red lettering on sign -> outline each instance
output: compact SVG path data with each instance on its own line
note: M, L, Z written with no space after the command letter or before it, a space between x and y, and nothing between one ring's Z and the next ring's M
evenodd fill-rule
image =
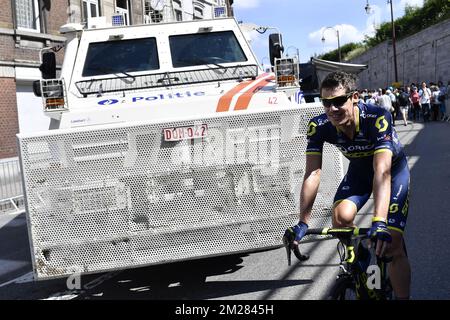
M172 136L171 131L166 129L165 131L164 129L165 136L165 140L168 141L172 139Z

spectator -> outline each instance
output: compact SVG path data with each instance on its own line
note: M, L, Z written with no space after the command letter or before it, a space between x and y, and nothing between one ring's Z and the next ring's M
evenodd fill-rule
M430 119L431 104L430 106L431 99L431 92L429 88L427 86L426 82L422 82L421 87L420 91L419 89L420 102L422 110L424 121L425 122L429 121Z
M395 126L395 122L397 114L397 105L396 96L393 91L393 89L394 88L390 87L386 90L386 92L391 100L392 109L391 113L392 117L393 126Z
M361 91L360 92L360 101L366 103L368 95L368 91L369 90L365 89Z
M376 92L374 91L370 91L372 92L369 92L367 102L365 103L369 104L376 105Z
M376 102L379 106L380 104L379 99L383 94L382 90L380 87L377 91L376 100Z
M393 104L394 104L391 90L388 89L386 90L383 89L382 92L383 94L382 99L380 102L380 106L382 107L391 113L392 117L392 125L395 126L395 119L394 114L395 110ZM387 100L383 97L387 97L388 98Z
M406 88L405 92L408 96L408 110L407 119L411 119L412 117L413 111L412 113L413 105L413 104L411 100L411 92L412 94L411 88L410 86L406 86Z
M420 99L420 98L417 87L415 86L413 86L411 87L412 91L410 97L412 103L413 121L420 121L421 108Z
M389 90L382 89L382 95L378 97L378 102L379 106L389 112L392 112L393 110L392 103L388 92Z
M446 100L448 93L446 85L445 87L442 81L440 81L438 82L439 88L439 95L438 99L440 103L440 120L443 121L446 119Z
M397 101L398 101L399 109L401 113L403 121L404 121L404 125L407 126L407 116L409 100L409 94L402 88L400 88L400 90Z
M434 85L430 88L431 90L431 95L430 99L431 103L431 120L434 121L438 121L439 119L439 109L440 105L439 96L440 92L438 87L435 85Z
M359 95L358 99L358 103L365 103L366 97L366 96L364 92L364 90L358 90Z

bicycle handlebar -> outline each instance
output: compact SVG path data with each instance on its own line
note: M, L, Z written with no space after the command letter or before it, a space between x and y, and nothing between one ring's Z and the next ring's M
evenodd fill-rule
M345 228L318 228L308 229L305 235L320 235L325 236L330 235L334 237L341 238L345 238L349 239L353 237L357 237L368 238L368 232L370 228L347 227ZM291 264L291 250L294 254L300 261L305 261L309 259L308 255L301 254L298 245L293 244L295 237L292 229L288 228L285 232L283 238L283 242L286 249L288 262L289 267Z
M367 235L370 229L370 228L347 227L343 228L322 228L308 229L306 233L306 235L324 235L322 236L330 235L334 237L346 237L350 238L354 236L360 236L364 238L368 237Z

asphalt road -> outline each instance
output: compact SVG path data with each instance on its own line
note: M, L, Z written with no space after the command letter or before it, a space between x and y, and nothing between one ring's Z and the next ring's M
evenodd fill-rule
M208 299L223 300L234 299L265 300L322 299L338 271L338 258L336 252L336 241L329 240L304 244L302 249L311 255L310 261L294 262L291 267L287 266L284 248L265 251L140 268L118 272L85 276L81 279L82 290L67 290L66 279L49 280L37 282L32 279L28 239L25 214L15 215L0 215L0 299L191 299ZM398 120L397 130L408 154L411 171L410 209L406 234L408 252L412 267L412 299L450 299L450 280L446 277L450 258L448 227L450 223L450 145L449 139L450 123L411 124L405 127ZM357 217L357 223L366 227L370 222L370 213L374 209L370 200Z

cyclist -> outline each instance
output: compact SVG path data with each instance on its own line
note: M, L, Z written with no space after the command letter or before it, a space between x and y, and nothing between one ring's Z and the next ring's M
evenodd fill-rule
M356 214L368 200L372 192L374 197L374 215L369 233L370 237L377 240L376 255L381 257L388 256L393 258L389 270L391 282L397 299L409 299L410 290L410 265L406 254L403 236L408 212L408 193L410 176L406 158L396 132L392 125L390 112L377 106L360 102L356 88L356 76L343 72L332 72L323 80L320 91L325 113L313 118L308 124L305 174L300 195L300 222L293 227L295 234L295 246L306 233L311 215L311 210L319 187L322 163L323 142L327 142L337 146L350 161L348 170L337 190L334 201L332 217L334 227L353 227Z

